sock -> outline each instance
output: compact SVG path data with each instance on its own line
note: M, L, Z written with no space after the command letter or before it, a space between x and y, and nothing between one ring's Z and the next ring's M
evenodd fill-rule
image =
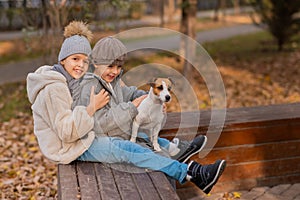
M178 148L178 144L174 144L173 142L170 142L168 151L169 151L170 156L172 156L172 157L176 155L180 152L180 149Z
M191 161L191 163L190 161L187 168L187 172L186 179L188 181L190 181L192 177L193 176L189 175L189 170L191 166L191 164L195 161Z
M190 161L187 168L187 173L186 180L190 180L194 177L197 176L197 172L199 172L199 171L202 167L202 165L194 161Z

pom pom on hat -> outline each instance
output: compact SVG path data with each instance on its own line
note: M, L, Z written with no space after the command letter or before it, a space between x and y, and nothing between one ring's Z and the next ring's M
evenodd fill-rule
M79 53L82 54L89 55L91 52L91 47L90 42L92 38L93 35L91 31L90 31L85 23L78 21L74 21L65 27L64 33L65 39L62 45L59 53L58 60L59 62L71 55Z

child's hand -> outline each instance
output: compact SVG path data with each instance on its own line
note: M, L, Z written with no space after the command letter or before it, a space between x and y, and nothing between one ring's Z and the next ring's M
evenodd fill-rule
M102 89L98 94L94 94L95 97L97 102L97 107L96 111L97 110L105 106L109 101L110 100L108 92L104 89Z
M149 95L146 94L144 95L143 95L133 100L132 103L136 106L134 107L138 107L143 100Z
M90 102L88 106L87 107L87 111L90 116L93 116L96 111L101 108L105 106L109 101L109 96L107 91L103 89L97 94L95 94L94 90L94 86L92 86L90 96Z

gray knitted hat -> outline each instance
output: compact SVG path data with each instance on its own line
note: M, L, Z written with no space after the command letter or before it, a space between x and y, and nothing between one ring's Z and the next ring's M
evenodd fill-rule
M110 36L111 37L107 37L103 38L97 42L92 51L90 55L90 59L94 64L99 65L123 65L125 61L127 50L127 49L122 42L118 39Z
M58 60L59 62L71 55L79 53L82 54L89 55L91 52L91 48L90 41L92 37L92 32L88 29L87 25L82 22L74 21L69 24L69 25L65 27L64 33L65 39L62 45L58 56Z

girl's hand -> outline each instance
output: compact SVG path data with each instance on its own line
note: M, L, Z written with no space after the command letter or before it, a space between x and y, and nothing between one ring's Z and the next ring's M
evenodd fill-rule
M146 94L144 95L143 95L133 100L132 103L136 106L134 107L138 107L143 100L149 95Z
M101 108L105 106L109 101L109 96L108 92L104 89L103 89L97 94L95 94L94 90L94 86L92 86L90 96L90 102L88 106L87 107L87 111L90 116L93 116L96 111Z

